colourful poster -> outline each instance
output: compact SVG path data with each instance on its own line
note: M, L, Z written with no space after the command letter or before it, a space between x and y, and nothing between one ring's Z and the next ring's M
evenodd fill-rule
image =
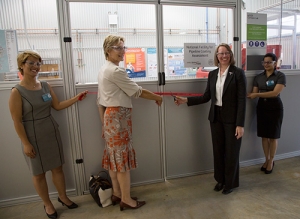
M142 77L146 77L145 58L145 49L143 48L128 48L126 51L124 61L125 67L128 74L130 78Z
M157 77L158 73L157 64L157 52L156 48L147 48L147 73L148 77ZM166 63L167 59L167 51L168 50L164 49L164 63L165 61L164 67L164 71L167 72L167 67Z
M187 74L186 69L185 67L184 69L184 53L183 48L168 48L168 75L171 76L178 76L185 75Z

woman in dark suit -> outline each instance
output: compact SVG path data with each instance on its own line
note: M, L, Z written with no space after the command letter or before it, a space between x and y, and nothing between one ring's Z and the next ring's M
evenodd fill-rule
M214 63L218 68L210 72L208 77L207 86L205 92L202 96L194 97L175 97L175 103L178 105L185 103L189 106L205 103L211 100L211 105L208 118L210 122L213 147L214 165L214 177L217 182L214 188L215 191L222 191L223 194L228 194L232 192L234 187L235 188L239 186L239 155L241 143L241 139L244 133L244 128L246 97L246 78L243 70L234 66L235 62L231 48L226 44L221 44L215 49Z

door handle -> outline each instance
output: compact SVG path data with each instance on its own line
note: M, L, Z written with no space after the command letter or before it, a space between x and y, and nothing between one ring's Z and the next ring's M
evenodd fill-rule
M160 71L158 74L159 86L163 85L162 84L162 73Z

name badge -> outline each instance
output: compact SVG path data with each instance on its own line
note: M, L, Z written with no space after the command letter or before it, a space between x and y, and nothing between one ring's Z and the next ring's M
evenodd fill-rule
M52 99L51 94L49 93L45 93L47 94L43 94L42 97L44 101L45 102L46 102Z
M273 86L275 84L274 80L269 80L271 81L266 81L266 85L269 86Z

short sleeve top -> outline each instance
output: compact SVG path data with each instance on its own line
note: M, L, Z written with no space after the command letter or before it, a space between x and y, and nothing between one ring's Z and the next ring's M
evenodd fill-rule
M284 84L282 85L286 86L286 79L285 74L279 71L275 70L268 78L265 71L259 74L254 78L253 85L254 87L258 87L260 93L271 91L273 91L277 83L278 84Z

